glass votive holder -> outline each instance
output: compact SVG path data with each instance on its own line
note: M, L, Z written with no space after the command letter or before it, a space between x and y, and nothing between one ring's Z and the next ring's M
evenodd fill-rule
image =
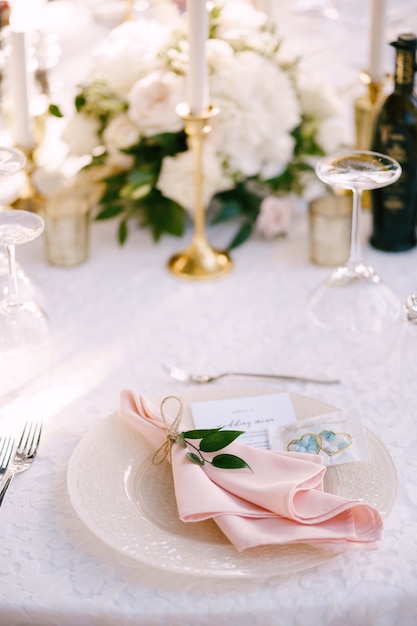
M61 187L56 193L44 199L41 213L45 223L44 235L47 261L52 265L67 267L80 264L88 258L89 250L89 224L90 220L89 209L89 199L87 194L77 190L74 185Z
M310 257L313 263L322 266L338 266L344 264L349 256L351 236L352 214L352 194L329 194L317 198L309 203L310 250Z

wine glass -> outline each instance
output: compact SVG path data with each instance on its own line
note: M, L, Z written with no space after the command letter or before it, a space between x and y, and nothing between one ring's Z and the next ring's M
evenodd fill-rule
M13 175L22 170L26 163L26 158L23 152L15 148L7 147L0 147L0 173L3 175Z
M360 243L360 222L363 191L386 186L395 182L401 174L401 167L395 160L385 155L368 151L352 150L340 152L323 158L316 165L316 175L327 184L340 187L353 191L353 199L351 239L349 258L345 264L335 269L325 281L312 291L308 300L308 309L317 329L321 330L321 337L324 356L334 360L342 359L344 364L365 365L375 364L387 354L397 336L401 314L401 304L396 296L371 266L365 264L362 259Z
M5 248L8 265L9 289L0 301L0 404L5 404L22 395L27 395L40 381L44 381L49 369L50 346L49 333L49 324L45 314L35 301L22 296L20 292L15 255L15 247L31 241L42 233L44 226L42 218L32 212L21 210L0 210L0 242Z
M404 303L403 312L403 325L401 337L400 352L400 377L399 381L400 397L400 403L404 403L404 408L408 411L415 406L415 388L417 377L417 290L409 295Z
M17 199L20 190L24 182L24 176L22 171L26 163L26 158L23 152L15 148L0 146L0 210L4 210L7 205ZM19 287L21 291L31 297L36 293L36 287L18 263L17 266L17 279L19 282ZM0 253L0 294L7 295L9 286L8 269L8 264L6 255L2 250Z

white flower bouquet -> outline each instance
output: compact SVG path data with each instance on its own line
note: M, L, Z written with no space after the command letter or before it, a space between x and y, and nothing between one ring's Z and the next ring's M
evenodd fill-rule
M248 4L227 0L223 5L216 0L209 7L209 38L207 44L210 102L221 110L211 121L212 130L205 141L203 153L203 199L212 223L234 220L238 228L228 247L233 248L245 241L255 228L269 237L285 233L289 226L290 198L303 191L315 158L337 147L334 123L339 113L339 103L335 95L321 85L314 85L311 79L303 85L298 63L284 58L281 52L280 39L263 14ZM185 101L185 85L188 62L187 18L179 12L175 3L159 4L158 18L144 18L124 23L114 29L95 52L93 69L75 99L75 113L66 126L63 137L73 154L90 155L89 169L102 181L103 191L98 207L97 220L119 216L119 242L125 242L131 219L151 229L156 241L165 233L182 236L187 222L187 215L193 212L194 178L192 154L187 144L183 120L176 112L177 105Z

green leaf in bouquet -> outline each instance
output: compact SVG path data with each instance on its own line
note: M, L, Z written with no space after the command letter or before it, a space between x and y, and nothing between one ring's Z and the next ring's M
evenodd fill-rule
M247 180L249 181L237 183L234 189L218 193L215 197L215 203L221 204L210 223L214 224L241 218L241 223L237 232L231 241L228 247L229 250L237 247L246 241L252 234L259 212L261 202L263 198L268 193L269 187L260 183L254 179Z
M127 220L125 219L119 223L118 234L118 239L120 244L122 245L126 242L128 234L128 229Z
M79 93L81 94L77 94L75 98L75 108L77 112L79 112L83 109L86 104L86 99L83 93Z
M171 156L176 154L187 150L187 138L185 132L181 131L176 133L162 133L155 135L151 138L148 139L149 145L157 146L161 149L165 156Z
M220 208L215 214L211 221L211 224L218 224L232 219L241 215L244 211L241 202L237 198L233 197L226 197L222 199L218 197L217 198L220 202Z
M170 234L176 236L182 236L185 229L186 218L184 210L180 205L164 196L158 190L155 189L142 200L140 205L143 213L143 219L142 224L150 227L155 241L159 240L162 234Z
M223 469L240 469L247 468L252 471L251 467L241 458L235 455L227 454L223 454L217 455L212 459L212 466Z
M127 179L127 173L123 171L116 174L113 174L102 178L102 182L107 186L114 187L120 187L120 185L124 183Z
M146 169L142 168L141 170L136 169L130 172L127 179L129 184L133 186L139 186L145 184L155 184L157 178L154 171L149 168Z
M49 107L49 113L55 117L62 118L64 117L63 114L58 106L54 104L50 104Z
M155 181L155 177L153 173L148 171L136 170L131 172L127 178L127 182L120 188L119 194L121 198L128 198L134 200L138 200L148 195L152 190Z
M254 228L254 223L249 221L244 221L241 225L237 232L230 242L228 246L228 250L231 250L239 246L247 240L248 240L252 233Z
M102 210L99 211L95 217L96 221L100 221L113 218L119 215L124 212L125 208L122 204L110 204L105 206Z
M139 200L143 198L149 194L152 190L152 184L150 183L134 184L136 183L129 183L123 187L120 191L120 198L128 198L132 200Z
M214 452L224 448L231 443L245 431L229 430L217 430L211 432L203 437L200 443L200 450L204 452Z
M120 201L120 194L119 196L120 188L115 185L108 185L105 189L99 201L99 204L104 207L107 205Z

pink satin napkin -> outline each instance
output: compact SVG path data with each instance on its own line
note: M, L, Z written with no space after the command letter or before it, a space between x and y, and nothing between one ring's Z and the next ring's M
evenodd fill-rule
M185 522L194 522L212 518L239 552L255 546L297 543L307 543L327 552L334 553L375 548L377 540L381 539L383 526L381 517L377 510L368 504L324 492L323 481L326 468L319 457L304 453L275 451L259 449L234 441L223 452L236 455L244 459L252 469L220 469L206 463L202 466L193 463L187 456L187 450L177 443L173 444L170 452L177 505L180 519ZM120 418L144 437L156 451L167 441L167 431L159 408L143 396L127 390L121 393L120 406Z

